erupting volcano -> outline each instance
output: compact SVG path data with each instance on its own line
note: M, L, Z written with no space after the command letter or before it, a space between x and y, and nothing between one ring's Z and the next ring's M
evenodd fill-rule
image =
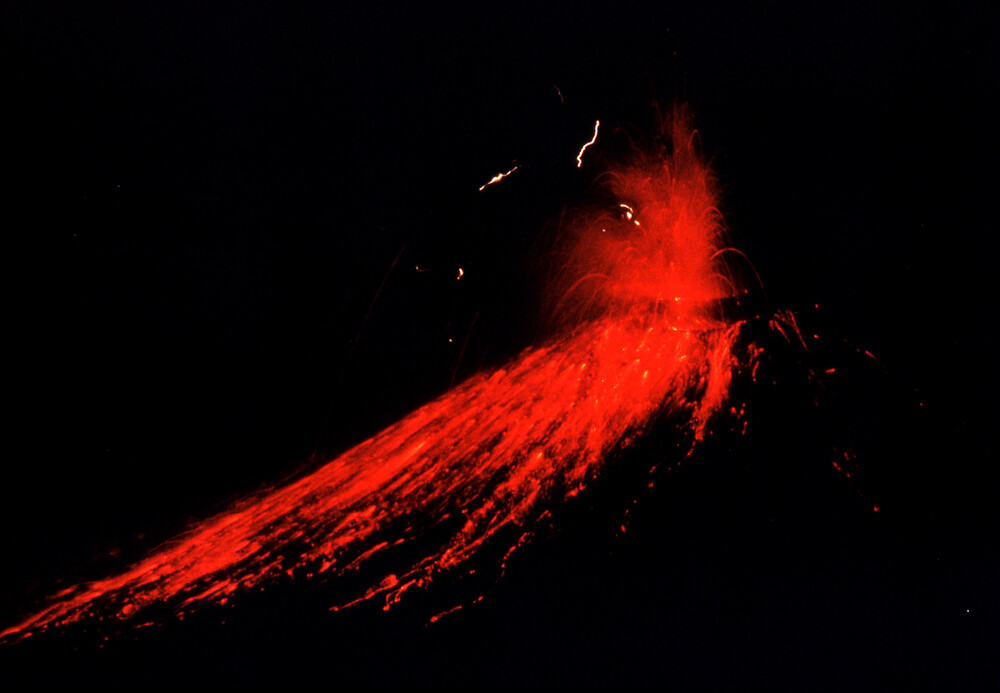
M664 122L656 152L638 153L603 179L616 202L611 208L578 212L562 226L558 244L559 269L548 291L550 311L557 325L546 340L494 371L477 374L393 425L284 487L262 491L199 523L118 575L64 589L31 615L3 632L5 638L18 638L89 619L115 618L126 624L143 622L143 608L156 603L179 615L206 602L224 603L240 592L282 578L335 579L415 541L422 550L394 572L381 572L337 606L380 596L391 606L411 587L423 587L440 575L457 574L480 549L518 545L556 504L580 493L598 477L605 461L665 413L694 445L704 436L709 420L725 403L732 374L741 367L735 348L741 324L724 316L724 306L745 291L728 267L714 176L696 148L696 136L683 109L677 109Z

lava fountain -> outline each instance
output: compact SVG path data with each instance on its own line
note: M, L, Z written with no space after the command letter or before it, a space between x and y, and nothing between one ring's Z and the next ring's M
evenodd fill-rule
M410 588L425 586L442 574L457 571L488 544L504 541L515 547L556 504L580 493L597 478L605 460L665 413L695 443L703 437L710 417L724 405L733 372L740 366L734 350L741 323L725 320L722 305L744 292L728 270L714 174L698 152L688 116L679 107L664 122L657 152L638 154L603 180L617 201L613 210L581 212L562 228L558 243L559 271L548 291L560 326L540 345L527 349L505 366L475 375L378 434L282 487L264 490L199 523L117 575L67 588L1 635L9 640L91 619L115 618L124 625L139 625L144 608L157 604L179 615L206 603L225 603L236 594L286 576L333 580L410 541L422 547L399 571L378 573L340 606L380 596L391 606Z

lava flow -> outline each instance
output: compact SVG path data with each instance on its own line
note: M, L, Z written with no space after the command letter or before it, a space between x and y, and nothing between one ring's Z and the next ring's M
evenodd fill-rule
M608 213L583 213L564 229L559 252L563 268L552 291L559 296L552 306L563 326L542 345L528 349L504 367L475 376L300 479L240 501L159 548L118 575L68 588L1 636L14 639L84 620L111 618L138 625L143 609L156 603L179 615L205 602L224 603L234 594L288 576L336 578L362 565L383 565L376 559L411 541L423 548L400 569L380 571L341 605L384 595L387 608L409 590L462 566L488 544L516 545L556 503L578 494L598 476L604 461L665 412L694 442L703 438L709 418L724 404L733 371L740 366L733 352L741 323L723 320L721 304L741 292L727 269L714 175L697 153L687 116L679 109L665 124L659 153L639 156L607 177L618 204Z

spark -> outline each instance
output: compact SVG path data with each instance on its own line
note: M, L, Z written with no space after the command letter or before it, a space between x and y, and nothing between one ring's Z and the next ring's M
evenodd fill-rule
M618 206L625 211L626 219L630 221L637 226L640 226L640 223L636 217L635 219L635 213L633 208L629 205L622 203Z
M565 101L562 93L560 87L559 89L558 85L553 84L553 86L557 93L561 102L561 103L565 104Z
M594 133L592 139L583 145L576 158L577 160L577 167L580 168L582 167L582 157L584 152L587 148L595 143L598 136L600 121L596 119L595 124Z
M479 188L479 191L482 192L485 188L502 180L516 171L519 167L519 165L515 165L513 168L506 172L500 173L497 174L486 183Z

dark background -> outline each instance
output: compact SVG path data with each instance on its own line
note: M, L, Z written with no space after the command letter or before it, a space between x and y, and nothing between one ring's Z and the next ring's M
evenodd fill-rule
M996 354L997 17L949 3L825 9L804 3L647 3L643 10L586 3L508 3L491 7L325 6L289 9L282 3L4 3L7 400L2 491L0 612L6 625L61 585L105 575L241 494L295 473L378 430L476 370L500 363L531 342L545 259L534 251L563 208L583 196L600 168L576 169L574 158L595 122L649 132L653 102L689 101L724 190L724 209L733 242L754 260L772 307L795 310L812 347L806 354L755 328L767 349L761 385L737 382L733 396L748 406L748 434L732 434L726 421L682 468L646 477L650 463L670 458L669 431L658 431L620 458L582 501L559 512L556 529L516 554L483 602L426 627L437 607L475 596L439 586L384 614L377 603L331 615L332 587L294 583L143 632L55 634L0 649L5 678L93 685L316 684L339 688L399 686L868 689L905 686L963 689L996 684L1000 561L995 536ZM477 187L517 162L521 170L480 194ZM617 531L629 505L628 532Z

